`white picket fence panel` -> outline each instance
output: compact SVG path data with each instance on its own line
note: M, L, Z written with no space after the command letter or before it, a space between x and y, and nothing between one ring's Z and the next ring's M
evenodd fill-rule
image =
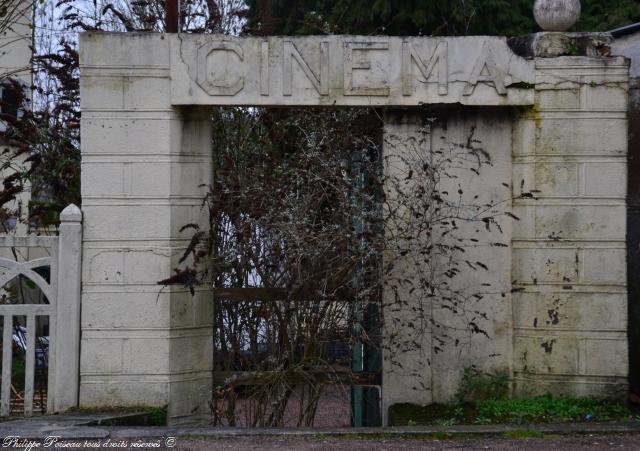
M0 257L0 266L8 272L0 277L0 287L4 286L13 279L22 275L37 285L48 300L50 304L0 304L0 314L3 318L2 368L0 392L0 416L9 416L11 412L11 385L13 330L13 320L15 316L26 316L26 339L24 415L28 417L33 414L36 338L36 316L49 316L47 413L61 412L78 405L79 370L80 308L81 273L82 212L74 205L69 205L60 215L61 222L58 236L0 236L0 248L39 248L46 249L48 257L22 262ZM50 267L50 284L33 269L42 267Z

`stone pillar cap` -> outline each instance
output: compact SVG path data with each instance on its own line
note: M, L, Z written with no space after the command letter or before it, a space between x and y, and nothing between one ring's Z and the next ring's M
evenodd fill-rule
M82 212L79 207L72 203L65 208L60 214L60 222L82 222Z

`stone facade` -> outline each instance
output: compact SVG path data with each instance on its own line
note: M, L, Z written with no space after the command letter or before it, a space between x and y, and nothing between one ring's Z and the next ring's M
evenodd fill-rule
M536 60L536 105L525 111L515 125L513 147L514 186L518 187L522 180L526 188L540 191L537 200L517 200L513 211L522 219L514 226L512 278L517 291L513 294L514 328L514 373L517 394L537 394L545 392L579 395L622 395L626 390L628 367L626 327L626 185L628 61L622 58L562 57Z
M33 31L32 27L33 19L33 10L31 6L31 2L24 0L16 7L16 15L15 20L0 33L0 45L2 49L0 53L0 67L2 78L12 78L20 80L26 87L30 87L32 82L31 63L33 36Z
M420 347L399 356L395 346L390 343L383 359L383 413L394 403L403 402L424 404L450 402L456 393L465 368L473 366L484 372L510 371L513 345L511 285L512 251L509 247L492 247L490 243L509 243L512 236L512 221L504 217L500 222L501 232L496 226L489 232L484 231L479 235L473 233L478 224L458 222L458 226L470 237L479 238L478 242L454 243L464 247L464 256L458 256L473 262L486 262L487 269L478 270L464 264L458 267L460 274L453 279L432 279L435 285L446 280L448 287L463 294L459 298L479 294L483 299L459 304L461 309L478 311L476 322L488 335L471 336L469 325L471 315L453 314L447 303L425 299L420 291L408 284L398 292L389 286L410 275L417 277L414 264L420 258L410 250L404 257L393 256L388 259L394 262L394 272L387 274L388 280L384 290L386 335L412 334L411 340L420 340ZM456 168L462 162L457 160L446 171L452 178L442 180L441 192L457 193L459 183L466 194L461 203L480 205L505 201L499 209L511 210L512 144L513 111L498 108L434 108L427 112L416 110L387 110L385 117L385 172L391 178L403 178L411 167L421 167L419 163L405 156L424 153L413 146L425 147L428 152L447 152L450 147L464 145L471 137L489 156L492 163L481 166L478 176L464 167ZM415 323L417 315L414 307L421 302L431 304L419 311L425 321L418 334L407 325L408 321ZM391 209L398 209L392 189L387 189L387 199ZM396 300L396 294L407 303L403 308ZM483 321L478 314L486 314L490 321ZM445 325L446 329L434 327L435 323ZM426 122L427 117L437 118ZM407 201L401 201L401 209ZM424 250L420 246L415 252Z
M183 110L172 108L170 93L170 65L168 41L164 36L133 37L133 42L124 35L82 37L81 108L82 112L82 191L84 222L80 405L84 407L134 405L170 406L169 414L173 423L182 422L185 416L207 418L210 397L212 349L212 305L205 292L193 298L184 290L177 288L160 289L158 281L170 277L190 238L178 230L187 223L202 222L201 205L205 190L200 185L211 180L210 128L206 117L195 108Z
M15 19L0 35L0 83L10 80L18 80L28 91L32 84L31 59L32 55L33 33L32 25L33 21L33 9L30 1L24 0L16 7L17 12ZM6 206L10 209L20 210L21 214L20 220L16 221L15 232L22 235L26 233L28 228L26 222L28 215L28 206L31 195L31 186L27 183L25 188L17 197L15 201ZM24 167L27 156L21 156L21 161L11 160L12 167L18 165ZM14 169L4 170L0 171L0 180L14 173ZM0 164L5 163L6 157L2 156L0 160ZM0 121L0 128L5 128L4 124Z
M170 422L177 423L205 417L211 384L211 302L204 290L193 298L181 288L159 289L156 282L170 276L189 237L179 232L181 225L202 221L200 185L210 183L210 129L206 112L213 105L322 106L373 106L386 108L385 121L385 139L385 155L402 152L423 127L424 115L437 115L447 127L435 125L425 140L435 149L442 139L461 140L472 128L492 154L494 165L475 180L467 180L468 188L493 199L504 182L513 188L515 197L523 190L538 190L537 199L516 199L511 209L521 219L506 227L500 240L512 244L511 248L479 247L470 250L493 264L488 279L494 292L485 314L490 318L489 339L478 339L461 353L442 353L402 377L383 370L383 407L398 402L443 402L452 399L464 368L473 364L486 371L506 370L514 376L514 394L564 393L578 395L619 395L627 386L625 245L628 61L621 57L596 56L603 47L602 36L558 39L551 58L542 58L533 38L518 43L525 58L514 53L503 38L450 38L330 37L247 39L212 36L89 33L81 36L82 186L84 225L80 403L82 407L133 404L169 405ZM572 39L586 42L584 56L568 56ZM428 113L414 107L422 105L451 105ZM429 336L424 338L423 355L433 353ZM415 383L426 388L418 394L406 389ZM468 284L478 282L469 273Z
M235 39L228 36L209 36L185 35L170 41L171 73L174 82L171 86L171 97L173 105L358 106L412 106L430 104L497 105L527 105L533 102L532 84L534 80L533 62L515 56L502 37L464 37L443 39L335 36L300 38L249 38Z

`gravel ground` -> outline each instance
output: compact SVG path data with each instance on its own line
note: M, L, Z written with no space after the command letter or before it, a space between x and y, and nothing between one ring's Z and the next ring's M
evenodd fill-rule
M348 386L328 386L325 388L318 404L313 426L316 428L333 428L350 427L351 419L350 390ZM252 405L256 402L243 398L236 399L236 427L247 427L249 413L256 407ZM284 418L284 423L281 427L297 427L297 420L299 417L299 394L294 394L287 405ZM227 426L226 422L222 425Z
M208 440L190 440L178 439L176 449L187 451L216 450L251 451L265 450L292 451L308 450L327 451L343 450L354 451L434 450L503 450L507 451L526 450L546 451L555 450L567 451L602 450L640 450L640 435L608 435L604 436L581 436L538 438L508 439L498 438L437 440L433 439L417 440L387 439L375 440L304 438L286 437L288 438L262 437L236 438Z

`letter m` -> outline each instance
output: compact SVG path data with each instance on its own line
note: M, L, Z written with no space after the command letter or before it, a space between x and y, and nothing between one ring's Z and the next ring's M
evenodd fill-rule
M426 64L410 41L403 42L402 64L403 96L410 96L414 94L414 63L427 82L437 67L438 91L439 95L448 95L448 43L445 41L439 41L432 56Z

